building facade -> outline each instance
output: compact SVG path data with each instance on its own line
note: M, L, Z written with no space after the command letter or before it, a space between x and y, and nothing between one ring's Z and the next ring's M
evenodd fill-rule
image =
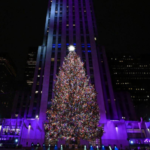
M131 96L130 96L133 102L136 113L139 120L140 120L140 117L142 117L144 121L149 121L150 115L149 111L150 103L150 66L149 59L150 55L149 53L145 54L139 53L125 53L124 51L124 54L120 53L108 52L110 53L107 53L110 71L112 76L112 82L114 90L114 91L118 92L123 91L127 91L129 92Z
M32 88L33 83L34 79L34 75L36 64L37 55L38 47L30 47L28 51L27 59L25 71L24 77L25 77L26 84L31 88Z
M11 111L10 111L12 108L13 99L15 90L14 91L15 86L16 70L15 66L12 62L12 61L8 55L9 54L4 53L0 53L0 118L10 118L11 114Z
M133 142L136 142L136 135L129 138L128 132L134 134L139 133L146 136L139 136L140 137L139 141L143 143L146 137L150 136L146 128L149 127L149 123L142 122L137 122L127 121L119 118L119 109L117 109L116 99L114 98L114 94L112 86L111 81L106 55L104 49L98 46L97 41L97 34L96 23L94 15L94 11L93 7L92 0L49 0L48 5L45 28L44 35L43 45L38 47L35 70L31 92L31 95L26 113L23 117L19 115L6 120L1 120L1 141L8 140L12 138L12 137L16 139L14 140L25 147L30 147L33 142L35 144L40 143L41 146L45 141L45 135L44 124L48 122L46 114L47 109L50 109L51 104L51 100L54 96L52 91L54 84L53 82L59 70L59 68L62 64L65 56L68 54L68 49L67 51L69 45L75 45L77 53L81 58L85 65L87 75L91 77L90 82L95 85L97 93L97 101L100 109L100 113L101 117L99 124L104 126L105 133L102 138L102 144L108 146L114 147L115 144L118 147L129 147L130 140L133 140ZM88 141L81 140L79 144L89 146ZM58 146L59 148L61 144L65 144L65 141L59 140ZM140 128L142 123L143 125L144 128Z

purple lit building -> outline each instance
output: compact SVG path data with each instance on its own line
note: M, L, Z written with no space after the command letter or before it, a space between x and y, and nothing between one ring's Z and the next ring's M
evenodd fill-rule
M32 87L31 94L26 112L26 114L22 117L13 115L11 119L7 119L1 120L0 125L1 123L0 143L9 139L14 138L18 140L17 142L25 147L30 147L32 143L42 145L43 143L48 144L45 138L44 124L48 122L46 115L46 111L51 107L51 100L54 96L52 90L54 85L53 81L55 78L64 59L68 52L67 48L70 45L75 45L77 53L85 63L86 72L91 78L90 82L95 85L96 90L98 94L97 99L100 110L101 119L100 120L100 124L104 126L105 133L102 138L102 145L114 147L115 144L118 148L123 147L123 148L127 147L131 144L143 142L150 137L149 129L150 123L141 121L142 122L135 121L135 116L134 111L131 104L127 105L125 109L127 111L133 109L130 113L134 121L128 117L129 121L122 118L120 109L120 103L116 103L121 99L115 99L113 90L106 56L104 48L97 45L97 31L92 0L49 0L47 12L44 36L43 45L38 47L36 63ZM88 141L81 140L80 143L82 145L86 144L88 146ZM61 144L65 144L65 141L58 141L58 148ZM122 101L121 105L125 103Z

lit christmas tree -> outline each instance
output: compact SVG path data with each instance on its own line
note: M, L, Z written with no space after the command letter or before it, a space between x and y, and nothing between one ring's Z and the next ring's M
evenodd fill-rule
M77 55L75 51L74 53L74 48L70 46L70 51L68 55L65 59L61 68L60 69L58 76L56 76L55 86L53 92L54 90L54 99L52 99L52 104L51 109L47 111L48 116L49 124L45 124L45 130L47 131L46 136L48 140L51 140L49 142L55 141L56 142L59 138L67 140L76 140L76 141L80 139L91 140L95 140L96 138L100 138L102 132L102 128L98 127L100 118L99 109L97 102L96 96L96 92L93 85L89 84L89 79L85 74L85 70L83 67L84 64Z

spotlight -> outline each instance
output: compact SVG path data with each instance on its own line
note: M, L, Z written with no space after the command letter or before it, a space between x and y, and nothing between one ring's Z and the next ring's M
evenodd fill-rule
M29 130L31 128L31 124L29 122L28 128L29 126Z
M63 150L63 145L61 145L61 150Z

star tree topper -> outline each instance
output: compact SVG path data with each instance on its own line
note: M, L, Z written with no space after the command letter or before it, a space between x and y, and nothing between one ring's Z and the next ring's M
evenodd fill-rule
M75 46L71 45L68 47L69 52L74 52L75 50Z

